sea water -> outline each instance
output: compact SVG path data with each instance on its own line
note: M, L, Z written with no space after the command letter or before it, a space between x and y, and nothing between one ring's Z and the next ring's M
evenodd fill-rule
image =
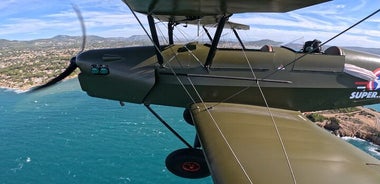
M60 84L54 87L35 93L18 93L4 89L0 89L0 184L22 184L27 183L36 184L69 183L88 184L107 183L115 184L132 183L136 184L181 183L212 183L211 178L191 180L180 178L169 172L165 166L165 157L173 151L187 147L173 136L143 105L127 104L123 108L118 102L90 97L80 90L78 81L74 79ZM183 109L158 106L151 106L189 142L193 143L195 135L194 127L185 123L182 117Z
M77 78L61 83L54 87L35 93L20 93L5 89L0 89L0 184L21 184L28 183L32 184L71 183L83 184L88 183L94 184L101 183L122 184L126 183L143 184L173 183L192 184L212 183L211 177L193 180L180 178L170 173L166 168L164 163L166 156L175 150L187 147L177 139L142 105L128 104L121 106L118 102L90 97L80 90ZM195 132L193 127L184 122L182 115L183 109L159 106L151 106L191 144L194 140ZM379 148L365 141L354 139L346 139L351 143L380 159L380 154L374 150Z

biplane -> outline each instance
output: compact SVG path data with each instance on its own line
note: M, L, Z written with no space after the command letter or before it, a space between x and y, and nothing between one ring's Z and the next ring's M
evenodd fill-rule
M185 143L186 148L172 152L166 159L166 166L173 174L186 178L201 178L211 175L214 183L243 183L266 184L270 183L293 184L315 184L326 183L343 184L355 183L380 184L380 161L372 157L317 126L307 119L301 112L374 104L380 102L380 56L358 52L334 46L322 49L319 40L307 41L301 51L282 46L265 45L257 49L247 49L239 37L238 30L250 29L247 25L230 22L229 18L234 14L250 12L286 12L322 3L329 0L208 0L122 0L132 11L146 15L150 32L144 29L152 42L152 46L146 46L92 50L82 52L74 57L66 71L50 82L35 89L42 89L61 80L78 67L81 71L78 77L82 88L89 96L133 103L143 104L172 132ZM184 119L196 129L194 144L189 144L152 109L151 104L180 107L184 108ZM179 24L195 24L203 26L211 42L204 44L195 42L180 44L174 43L173 30ZM233 29L241 48L219 48L220 37L225 29ZM161 44L156 29L156 21L167 23L169 44ZM211 24L216 29L213 36L207 30Z

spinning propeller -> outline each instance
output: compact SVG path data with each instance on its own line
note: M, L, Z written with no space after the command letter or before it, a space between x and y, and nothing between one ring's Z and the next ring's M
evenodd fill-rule
M31 92L40 91L38 90L44 89L51 86L64 79L75 71L76 68L78 67L76 63L76 57L84 51L86 43L86 33L84 21L83 17L78 7L74 5L73 4L73 8L80 22L82 33L82 42L81 49L75 56L70 59L70 63L68 67L59 75L45 84L38 86L32 89Z

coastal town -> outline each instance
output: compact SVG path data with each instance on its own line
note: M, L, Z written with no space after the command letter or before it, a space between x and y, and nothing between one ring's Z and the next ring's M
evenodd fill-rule
M68 63L70 56L76 51L73 49L68 49L64 52L60 52L56 49L48 50L41 50L39 51L26 49L24 50L18 50L14 51L10 50L2 49L2 54L1 52L0 58L3 62L0 63L0 70L1 86L7 88L25 90L27 90L32 87L45 82L52 78L63 71L65 67Z
M0 40L0 87L25 91L35 86L43 84L63 72L69 64L69 60L78 53L81 47L82 41L82 37L65 36L61 35L48 39L44 39L29 41L18 41ZM371 142L380 146L380 114L374 110L363 107L356 107L354 108L349 108L315 112L306 112L305 116L318 125L329 131L334 135L342 137L344 136L360 138ZM129 38L105 38L94 36L89 36L86 45L86 49L98 49L103 48L132 46L149 44L149 40L145 37L137 36L133 36ZM69 78L76 77L79 71L75 71Z
M50 39L43 39L28 41L20 41L0 40L0 86L4 88L16 89L25 91L33 87L45 83L49 80L60 74L69 64L70 59L78 53L81 47L82 41L81 37L59 35ZM127 41L121 38L106 39L101 37L91 36L87 38L86 49L90 49L116 47L126 46L126 44L145 44L134 42L139 39L134 39ZM71 77L75 77L79 71L75 71Z

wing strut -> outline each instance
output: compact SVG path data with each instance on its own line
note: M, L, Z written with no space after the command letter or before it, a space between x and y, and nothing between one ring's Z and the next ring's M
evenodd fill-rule
M163 119L151 108L149 104L144 104L147 109L164 125L167 129L171 132L181 141L189 148L194 148L178 133ZM196 145L196 141L194 144Z
M147 16L149 25L150 28L153 41L156 47L155 47L157 59L159 64L162 66L163 64L163 58L161 54L161 51L158 49L160 49L160 45L156 29L153 16L151 15L149 15Z
M170 45L174 44L173 35L174 28L175 24L174 21L169 21L168 24L168 30L169 44Z
M211 46L206 60L205 67L207 69L209 69L212 63L214 57L216 53L217 47L218 44L225 24L231 15L227 16L222 16L219 21L216 32L215 33L214 37L212 41L212 45Z

